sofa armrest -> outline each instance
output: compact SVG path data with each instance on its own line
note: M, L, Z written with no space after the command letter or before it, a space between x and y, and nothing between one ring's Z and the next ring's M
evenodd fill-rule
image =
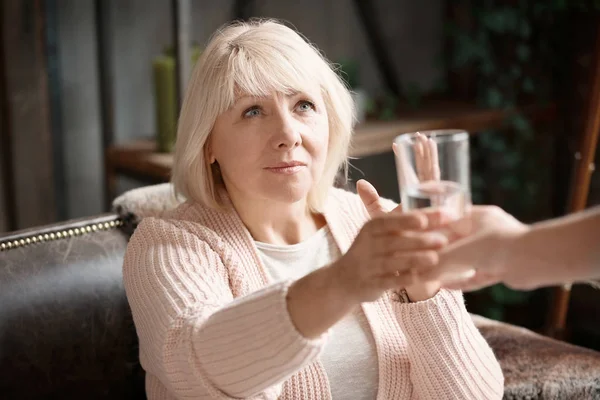
M492 348L502 367L505 379L505 392L504 399L543 399L547 400L590 399L600 399L600 353L592 350L576 346L537 334L527 329L473 315L474 322Z

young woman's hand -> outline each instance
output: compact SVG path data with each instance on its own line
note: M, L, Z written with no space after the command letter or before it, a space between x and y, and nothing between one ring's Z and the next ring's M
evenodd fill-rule
M442 228L439 232L450 238L453 243L445 248L440 253L440 265L434 268L426 268L418 273L424 279L435 279L446 281L443 285L449 288L470 291L501 282L516 288L527 288L530 281L524 277L530 277L534 280L540 280L532 270L521 266L514 268L509 258L518 252L518 242L529 231L530 227L522 223L498 207L494 206L472 206L470 211L465 217ZM456 277L463 274L464 278L448 281L448 277Z

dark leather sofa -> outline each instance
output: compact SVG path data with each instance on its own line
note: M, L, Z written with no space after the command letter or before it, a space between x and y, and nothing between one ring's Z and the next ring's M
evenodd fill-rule
M17 232L0 237L0 344L0 399L145 399L143 371L138 362L137 338L122 283L122 260L129 236L122 219L112 213L101 216Z
M139 364L136 334L122 284L121 265L128 238L134 229L135 219L132 215L107 214L23 231L0 235L0 399L145 399L143 371ZM505 379L505 399L600 399L600 353L546 338L521 328L473 316L477 325L494 350L503 368Z

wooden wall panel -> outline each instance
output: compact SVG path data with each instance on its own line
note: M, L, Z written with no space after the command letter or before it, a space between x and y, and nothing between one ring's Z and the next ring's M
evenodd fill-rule
M4 136L5 133L2 124L3 120L2 115L2 110L0 110L0 233L10 231L8 200L8 188L6 168L6 164L8 160L7 141Z
M13 198L16 206L15 215L16 228L23 228L53 222L56 216L52 154L52 147L49 118L49 103L44 42L44 2L40 0L10 0L1 2L1 31L4 90L2 95L6 113L4 126L7 130L12 161L12 178L14 183Z

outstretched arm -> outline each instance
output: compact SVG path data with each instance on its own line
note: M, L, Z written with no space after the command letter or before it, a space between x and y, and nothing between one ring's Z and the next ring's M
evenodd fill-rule
M473 208L472 216L466 218L474 228L465 236L440 252L440 266L422 274L423 279L430 279L444 273L463 271L474 267L476 272L471 279L455 283L449 287L472 290L500 282L517 289L526 289L596 279L600 278L600 206L582 212L528 226L520 223L497 207L481 206Z

